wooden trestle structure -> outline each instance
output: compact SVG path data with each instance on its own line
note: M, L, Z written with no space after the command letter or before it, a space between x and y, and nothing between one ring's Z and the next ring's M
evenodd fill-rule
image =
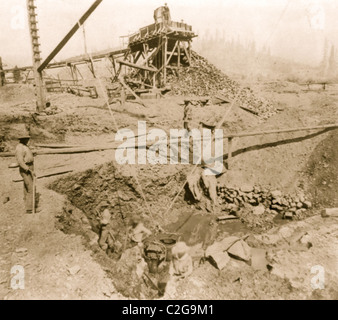
M36 25L37 23L34 0L27 0L33 49L33 59L34 65L17 69L24 74L24 82L30 81L29 75L33 71L37 94L38 110L42 111L45 106L45 98L44 91L45 87L50 91L63 91L71 88L71 92L80 95L84 91L89 92L91 97L97 97L96 87L81 87L81 80L79 76L83 78L77 66L82 65L87 65L94 78L97 78L94 65L96 63L105 60L109 61L112 85L106 88L109 97L116 97L116 94L121 97L121 102L129 93L137 99L138 95L149 92L157 92L162 89L166 89L169 74L179 75L180 69L191 65L191 45L193 38L198 36L193 32L192 27L186 23L170 21L170 13L164 15L161 10L165 8L169 11L167 7L161 7L155 10L155 23L142 28L135 33L126 37L129 45L123 49L107 51L90 55L87 54L60 62L52 62L52 60L103 0L96 0L93 4L46 59L41 63L38 38ZM46 74L46 69L68 68L71 79L50 78ZM13 73L15 69L6 69L2 73Z
M181 67L191 66L191 43L193 38L197 36L192 30L191 26L184 23L168 21L151 24L141 29L136 33L129 37L129 54L127 58L134 66L136 72L135 76L139 77L139 80L147 84L151 84L155 87L160 88L166 86L167 82L167 74L170 73L178 74ZM140 67L150 67L154 70L146 70Z

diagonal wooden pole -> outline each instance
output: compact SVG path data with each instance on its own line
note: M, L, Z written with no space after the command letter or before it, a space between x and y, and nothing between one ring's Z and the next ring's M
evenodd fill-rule
M72 37L79 29L81 26L89 17L100 4L103 0L96 0L83 16L82 16L70 31L50 54L41 64L38 69L39 73L40 72L45 69L48 65L61 50L68 42Z

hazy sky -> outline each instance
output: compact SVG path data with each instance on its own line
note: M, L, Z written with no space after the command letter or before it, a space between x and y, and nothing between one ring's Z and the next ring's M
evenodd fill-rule
M121 1L111 0L104 0L88 20L85 26L87 35L88 49L94 51L121 45L121 36L134 32L139 28L153 23L153 10L167 2L171 12L172 19L177 22L182 19L192 26L202 39L207 32L211 34L224 34L227 39L255 40L259 47L266 45L270 46L272 54L302 62L313 63L318 63L322 57L324 38L331 44L338 45L338 0L166 0L125 0ZM12 65L16 64L20 66L31 64L31 51L26 9L26 0L0 0L0 53L5 63ZM95 0L36 0L42 48L42 56L44 59ZM75 55L84 53L83 34L81 29L55 59L59 61Z

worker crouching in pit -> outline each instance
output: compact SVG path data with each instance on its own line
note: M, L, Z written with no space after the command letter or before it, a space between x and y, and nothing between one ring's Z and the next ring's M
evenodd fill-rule
M98 242L99 245L101 249L105 251L109 257L115 258L119 258L120 257L122 253L121 251L122 247L121 243L117 240L113 232L110 224L111 220L111 216L110 212L108 208L108 203L104 203L101 205L101 209L105 209L104 210L101 215L100 222L100 236Z
M196 168L196 172L188 177L187 185L196 205L201 209L205 209L206 211L211 212L215 214L219 212L220 209L218 205L217 192L217 180L214 174L210 174L210 169L206 167Z
M134 216L131 220L131 226L132 230L130 232L130 238L132 242L132 244L136 244L141 247L143 247L143 242L147 237L151 236L152 232L144 226L144 225L139 216Z

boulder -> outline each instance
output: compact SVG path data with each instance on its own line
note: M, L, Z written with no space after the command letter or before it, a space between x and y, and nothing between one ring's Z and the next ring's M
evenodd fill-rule
M285 209L283 207L276 204L272 205L271 204L271 209L274 209L278 211L282 211Z
M282 196L282 192L278 190L273 190L275 191L271 191L271 193L272 197L276 199L276 198L280 198Z
M303 204L306 209L308 209L312 207L312 203L309 201L304 201Z
M228 251L229 255L241 260L248 261L251 259L251 249L243 240L239 240L241 241L238 241L229 248Z
M302 236L299 240L300 243L303 244L307 244L311 242L312 241L312 237L308 234L306 234Z
M230 258L227 252L225 251L219 250L219 248L213 247L214 248L209 247L206 252L206 256L212 259L217 269L222 270L227 265L230 260Z
M216 266L219 270L222 270L230 260L228 253L226 252L229 248L234 242L239 240L239 238L237 237L232 236L230 237L224 238L222 241L216 242L207 248L205 254L206 257L211 257L214 262L215 262Z
M288 228L290 227L285 226L281 228L280 227L279 233L283 238L287 238L291 237L293 232L292 229Z
M321 211L321 216L325 218L326 217L338 217L338 208L326 208Z
M244 184L246 185L241 186L240 190L243 192L248 193L252 192L254 190L254 186L249 184Z
M273 245L277 243L281 240L281 236L278 234L268 234L258 237L259 240L265 244L269 245Z
M260 205L258 206L253 208L253 214L256 215L260 215L264 214L265 210L265 209L264 205Z
M284 219L292 219L293 217L293 212L289 211L287 212L285 212L284 217Z

